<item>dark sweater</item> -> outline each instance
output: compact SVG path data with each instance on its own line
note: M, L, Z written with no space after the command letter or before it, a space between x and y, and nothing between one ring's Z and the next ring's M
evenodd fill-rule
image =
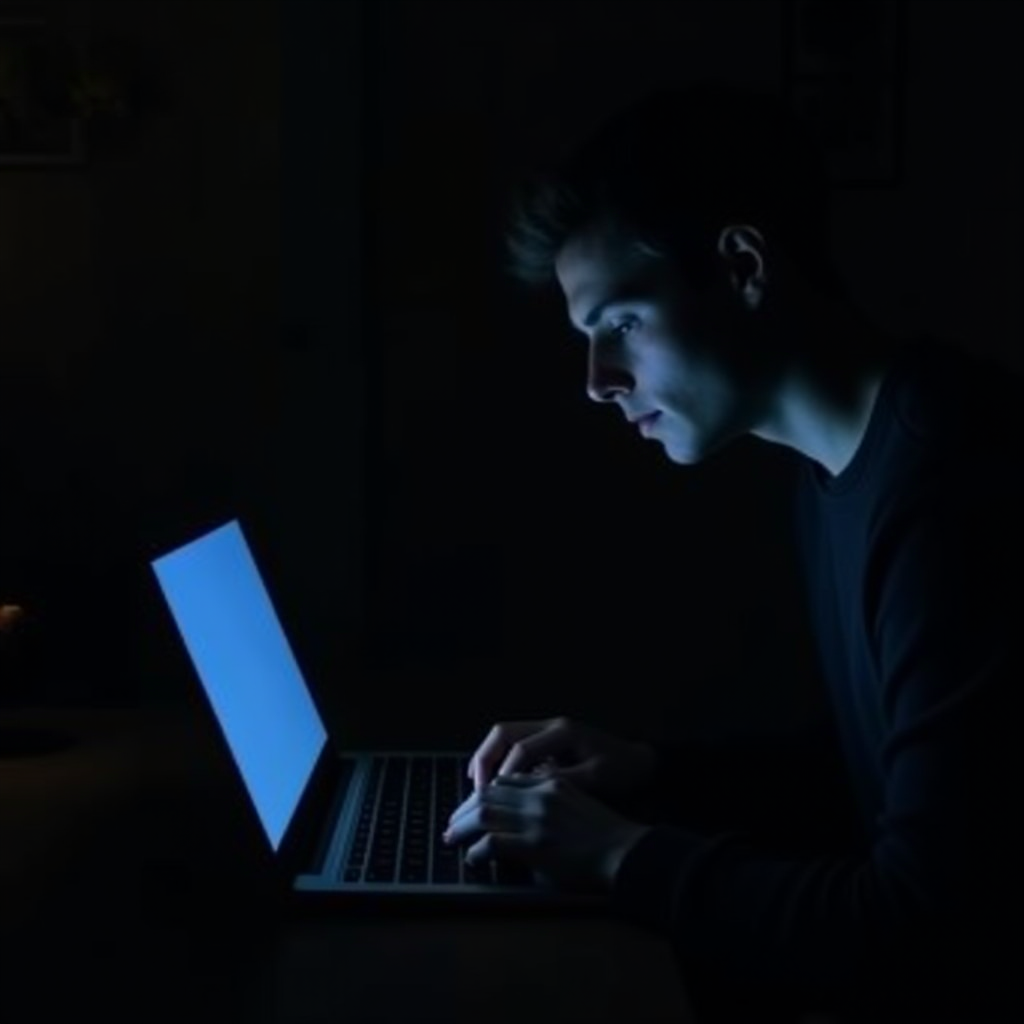
M849 467L832 479L809 460L802 469L797 502L798 549L805 572L812 620L848 774L864 827L864 842L832 854L776 851L737 831L712 834L666 825L655 826L626 857L616 881L613 899L629 917L664 929L691 968L743 989L786 993L802 1006L903 1006L906 1020L948 1020L956 1005L1000 1015L1012 992L1019 998L1022 852L1021 595L1021 383L1014 375L937 346L909 345L899 352L883 383L865 437Z

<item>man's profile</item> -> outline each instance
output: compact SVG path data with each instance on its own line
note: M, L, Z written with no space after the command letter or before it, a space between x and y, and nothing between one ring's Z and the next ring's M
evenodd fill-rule
M691 972L749 996L749 1005L826 1009L874 1020L1009 1019L1020 1007L1021 839L1021 388L1019 379L987 362L924 339L897 340L871 324L852 303L830 256L827 179L813 141L765 94L707 85L665 90L625 107L579 147L521 190L508 234L512 269L526 283L558 288L586 351L586 392L683 467L699 464L744 435L787 447L803 462L792 509L822 681L828 693L856 826L842 836L811 820L797 842L774 844L744 831L686 826L685 794L701 784L685 772L686 758L561 718L495 725L473 757L475 793L453 816L447 839L467 846L467 856L520 858L563 884L604 887L624 915L664 931ZM685 806L669 808L676 822L631 820L621 799L652 788Z

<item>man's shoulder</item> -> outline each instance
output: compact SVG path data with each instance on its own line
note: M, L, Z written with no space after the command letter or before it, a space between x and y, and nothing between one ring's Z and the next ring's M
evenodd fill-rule
M978 454L999 449L1008 444L1020 446L1024 403L1024 376L994 357L976 354L948 343L924 339L903 345L894 362L894 385L891 399L894 413L905 430L924 444L970 450Z

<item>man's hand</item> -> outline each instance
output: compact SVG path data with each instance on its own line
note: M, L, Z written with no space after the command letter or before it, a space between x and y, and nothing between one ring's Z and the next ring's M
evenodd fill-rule
M453 814L445 837L446 843L471 843L465 857L470 864L505 858L524 863L562 888L610 889L624 856L649 829L622 817L562 778L520 774L498 776L490 785L473 793Z
M468 773L478 793L488 786L496 775L511 775L541 770L550 775L561 777L600 799L613 800L639 790L650 781L654 767L654 751L648 744L617 738L595 727L561 717L551 719L500 723L493 727L470 759Z

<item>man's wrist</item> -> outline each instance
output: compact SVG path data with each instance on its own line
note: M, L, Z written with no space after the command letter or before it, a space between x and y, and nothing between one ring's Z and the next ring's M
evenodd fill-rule
M632 850L647 834L651 830L651 826L630 823L619 836L606 855L602 876L602 882L609 888L613 887L624 860Z

